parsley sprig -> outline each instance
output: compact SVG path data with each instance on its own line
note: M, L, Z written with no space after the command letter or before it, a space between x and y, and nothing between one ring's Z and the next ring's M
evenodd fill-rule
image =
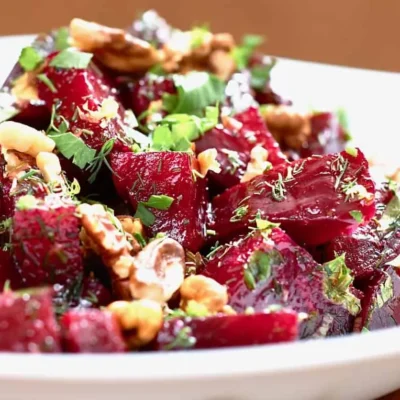
M168 210L174 201L174 198L166 195L151 195L147 201L143 202L139 202L134 217L140 219L142 223L146 226L150 226L154 224L155 220L155 215L147 208L152 208L160 210Z

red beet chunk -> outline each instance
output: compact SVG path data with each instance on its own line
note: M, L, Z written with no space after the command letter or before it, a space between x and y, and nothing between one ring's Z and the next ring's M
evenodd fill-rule
M54 104L58 103L57 112L57 117L54 122L57 127L62 121L61 117L65 118L69 124L69 131L78 136L90 147L99 151L103 144L110 139L115 139L114 150L127 150L125 142L127 140L122 119L124 112L122 105L119 108L119 113L116 117L110 118L93 119L91 111L97 111L104 100L110 97L116 101L115 96L115 89L113 89L107 79L91 66L86 69L63 69L46 66L43 71L53 84L56 89L56 92L51 91L47 85L40 81L38 83L39 95L40 99L44 100L48 108L51 110ZM47 59L50 60L53 58L54 54Z
M193 176L192 170L196 168L196 159L187 153L171 152L150 152L141 154L127 153L120 153L112 156L112 167L115 172L113 178L117 191L122 198L129 201L135 210L140 202L147 202L152 195L164 195L172 197L174 200L168 210L150 209L155 217L155 223L148 227L150 235L154 235L158 232L165 233L182 244L185 248L194 252L200 249L204 243L205 237L206 207L206 193L204 180Z
M344 150L347 139L346 133L343 127L341 126L337 117L334 113L326 112L322 112L320 113L315 113L311 118L311 135L305 143L299 153L300 157L303 158L318 154L319 155L336 153Z
M40 353L52 353L60 351L60 342L59 331L52 308L52 293L50 289L40 289L35 291L23 292L16 292L6 291L0 295L0 351Z
M272 88L268 85L264 90L255 92L255 98L257 102L261 105L269 105L267 104L276 105L292 105L292 101L285 99L275 92L274 92Z
M257 108L251 106L249 109L241 113L235 115L235 118L243 124L240 135L246 138L253 148L257 144L263 146L268 152L268 161L272 163L272 165L277 165L286 161L286 157L281 151L278 144L271 134L268 130L264 121Z
M331 155L312 157L277 166L263 175L229 189L213 199L213 205L215 224L213 228L219 238L231 238L236 234L245 231L258 213L263 218L278 223L299 243L314 245L326 243L340 234L348 234L354 231L360 223L353 217L360 212L365 223L374 216L375 210L374 198L375 188L368 171L368 162L359 149L355 157L345 152ZM360 190L368 192L367 199L349 190L356 185Z
M93 309L91 310L69 311L63 315L60 321L63 333L63 347L66 352L75 353L113 353L126 351L126 346L123 339L122 334L114 315L108 312Z
M135 115L139 116L149 108L151 102L163 99L162 98L163 94L176 94L176 90L174 82L170 77L159 76L151 74L147 74L145 77L133 83L128 83L122 90L122 96L125 107L132 109Z
M53 284L68 285L75 281L76 276L83 272L82 253L79 237L80 222L75 214L76 206L57 202L48 202L29 209L17 210L13 219L12 243L16 267L23 281L26 286L39 286L45 284Z
M250 315L221 315L204 318L186 319L185 320L177 319L166 321L156 340L156 348L159 350L175 350L193 348L199 349L268 344L293 341L297 339L298 333L298 318L297 313L289 310L280 310L280 311L269 313L258 313Z
M372 330L396 326L400 325L400 277L398 272L398 268L386 267L383 270L375 272L374 276L368 281L363 283L362 289L364 293L364 298L362 302L362 311L357 319L354 331L360 331L364 328Z
M227 286L230 300L230 305L239 312L243 312L247 307L252 307L257 311L261 311L269 306L278 304L296 311L308 313L309 318L301 324L300 337L306 337L322 335L343 334L351 330L354 317L360 309L357 305L358 300L348 292L353 289L350 284L342 294L344 298L349 299L349 304L334 300L331 294L335 291L326 289L326 282L330 282L325 267L316 263L310 254L295 244L280 228L274 228L267 239L259 232L222 246L214 255L205 266L204 274Z

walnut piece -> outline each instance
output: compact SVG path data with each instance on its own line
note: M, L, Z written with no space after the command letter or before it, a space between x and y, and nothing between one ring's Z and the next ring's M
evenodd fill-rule
M241 179L241 182L246 182L259 175L262 175L264 172L272 167L270 162L267 161L268 155L268 151L260 145L256 145L250 152L250 160L247 166L245 173Z
M130 34L121 29L104 26L93 22L89 22L81 19L75 18L70 22L70 32L73 46L83 51L94 53L97 59L109 68L122 72L144 72L163 60L163 53L156 49L145 41L134 37Z
M185 260L185 254L181 245L175 240L168 238L160 238L152 241L141 251L133 258L133 265L130 277L130 290L133 298L138 299L148 299L163 303L169 300L179 288L184 280Z
M214 279L206 277L202 275L193 275L186 278L180 288L181 298L181 307L184 311L191 300L199 304L204 305L211 314L224 311L225 308L228 302L228 297L227 288L214 280Z
M274 106L276 105L270 105L262 109L262 114L269 130L278 142L286 144L289 147L295 149L300 149L305 141L306 141L311 134L311 123L310 118L312 116L308 113L302 113L295 110L292 106L282 105Z
M123 331L125 331L125 337L130 348L136 348L149 343L156 337L163 324L163 312L160 304L151 300L143 299L130 302L124 301L117 301L110 304L107 308L110 311L115 315Z

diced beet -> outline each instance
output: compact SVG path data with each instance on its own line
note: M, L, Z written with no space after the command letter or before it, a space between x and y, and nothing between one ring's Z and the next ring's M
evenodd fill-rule
M213 148L217 149L218 154L217 159L221 166L221 173L209 172L210 179L219 192L222 189L231 187L239 183L246 170L247 164L250 159L250 151L257 145L263 146L268 152L268 161L275 165L280 164L286 161L286 157L281 152L277 143L267 129L265 124L256 108L250 107L245 111L238 114L234 117L242 125L240 129L216 127L205 133L196 143L196 152L199 153L207 149Z
M273 89L269 86L267 86L264 90L255 92L255 98L260 105L269 105L267 104L276 105L292 105L292 101L282 98L280 95L273 91Z
M12 258L11 251L7 249L3 249L4 244L2 242L0 249L0 293L1 293L7 282L13 290L19 290L22 286L21 279L15 267L14 262Z
M23 352L37 353L41 352L46 353L60 352L60 340L59 329L56 322L52 306L52 293L50 289L39 289L25 292L16 292L6 291L0 295L0 351Z
M301 323L300 336L306 337L329 334L343 334L351 330L354 317L360 309L357 305L358 300L347 291L343 298L348 298L356 304L350 306L332 299L326 289L327 274L324 267L316 263L310 254L296 244L280 228L274 228L267 239L260 233L252 234L223 246L211 257L203 272L207 276L227 286L231 306L239 312L243 312L247 307L252 307L257 311L261 311L269 306L278 304L296 311L308 313L309 318ZM254 271L254 266L259 269Z
M110 139L115 139L114 150L120 150L127 149L124 141L126 137L121 116L125 112L120 104L118 116L109 119L104 118L96 121L91 116L90 111L97 111L104 100L110 97L116 101L114 90L104 76L91 67L84 69L64 69L46 66L43 71L57 89L54 94L47 85L42 82L38 82L39 97L45 101L48 108L51 110L54 104L58 103L55 125L58 126L63 120L59 117L63 117L69 122L69 131L81 137L84 142L90 147L96 150L100 150L103 144ZM49 59L50 60L55 55L51 55Z
M337 154L322 156L316 156L286 164L279 165L262 175L256 177L249 181L233 187L213 199L214 223L213 228L219 238L231 238L235 235L246 230L258 213L263 218L278 223L299 243L314 245L326 243L340 234L349 234L355 230L360 223L354 215L360 212L364 222L368 222L375 214L374 196L375 188L368 171L368 162L359 149L356 156L344 152ZM360 192L365 191L366 198L357 194L349 195L349 188L356 185Z
M176 90L174 82L171 77L158 76L151 74L147 74L146 76L136 82L131 82L124 85L121 90L123 102L125 107L133 110L136 116L138 117L148 109L152 101L162 100L163 94L175 94Z
M170 237L176 240L188 250L195 252L201 248L205 241L206 200L205 180L194 176L192 170L197 167L195 158L187 153L173 152L149 152L140 154L128 153L120 153L112 156L112 167L115 173L113 178L117 191L122 198L129 201L135 210L140 202L147 202L152 195L164 195L172 197L174 201L168 210L150 209L155 216L155 222L148 229L151 236L159 232L166 233Z
M75 280L76 276L83 272L82 252L79 238L80 222L76 214L76 206L54 201L39 204L33 208L22 210L16 210L13 220L12 237L13 251L17 269L23 281L26 286L39 286L45 284L53 284L68 285Z
M75 353L113 353L126 351L126 346L124 342L120 328L114 315L108 312L93 309L91 310L69 311L63 315L60 321L63 333L63 347L66 352Z
M332 260L338 255L345 253L346 264L353 272L356 278L363 279L368 277L373 274L374 271L381 261L384 246L380 239L376 229L377 225L375 221L371 221L368 225L360 226L355 232L350 235L340 235L333 239L327 246L325 253L325 260Z
M299 154L302 159L316 154L320 155L340 152L344 150L347 139L345 130L340 124L336 114L329 112L322 112L313 114L310 120L311 124L311 135L305 143L303 143L303 147L300 151Z
M109 289L107 289L94 275L90 275L84 278L80 305L87 308L94 307L99 307L106 306L112 301L112 297Z
M380 271L375 271L374 275L370 280L363 283L362 289L364 293L364 298L362 301L362 311L357 319L355 326L355 331L360 331L364 328L372 330L396 326L400 325L400 277L398 272L398 268L394 268L389 266Z
M281 310L270 313L259 313L248 315L244 314L234 315L220 315L203 318L199 318L175 319L165 322L156 340L156 349L161 350L179 350L191 348L201 349L253 345L268 344L293 341L297 339L298 333L298 314L289 310Z
M250 107L249 109L241 113L235 115L235 119L236 119L243 124L240 135L246 138L253 148L257 144L263 146L268 152L268 161L272 163L272 165L277 165L286 162L286 157L281 151L278 144L271 134L268 130L264 121L258 109L254 107Z

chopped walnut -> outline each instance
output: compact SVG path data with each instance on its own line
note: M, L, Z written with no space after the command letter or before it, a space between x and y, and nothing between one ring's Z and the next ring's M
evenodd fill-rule
M180 288L181 298L181 308L185 310L190 300L205 306L211 314L223 311L228 301L228 297L227 288L210 278L200 275L193 275L186 278Z
M36 83L36 79L37 73L35 72L26 72L14 80L13 85L11 90L11 94L17 98L15 99L22 100L38 100L39 98L38 91Z
M179 288L184 280L185 260L185 254L181 245L173 239L167 238L161 238L152 241L140 252L133 258L133 265L130 277L130 288L133 298L140 299L150 299L162 303L168 301Z
M213 148L211 149L207 149L200 153L197 157L199 165L201 177L205 177L208 171L212 171L216 173L220 173L221 171L220 163L217 160L217 154L218 156L217 149Z
M153 340L157 335L163 324L163 313L161 305L159 303L146 299L143 299L130 302L124 301L117 301L110 304L107 308L110 311L115 315L123 331L124 331L126 340L130 348L136 348L147 344Z
M250 160L247 166L246 171L242 178L241 177L241 182L246 182L257 176L262 174L271 167L271 163L267 161L268 155L268 151L261 146L257 144L251 151L250 156Z
M310 119L311 115L308 113L301 113L295 110L292 106L282 105L274 106L276 105L269 105L262 110L263 117L270 131L278 142L286 144L289 147L295 149L300 149L305 141L306 141L311 134L311 124Z
M141 220L128 215L120 215L122 216L117 216L117 218L121 223L123 230L130 235L139 234L144 236L144 229Z
M121 29L104 26L93 22L89 22L81 19L75 18L70 22L70 33L72 40L72 44L80 50L94 53L97 59L109 68L122 72L144 72L163 60L163 53L156 49L145 41L134 37L130 34Z
M81 238L87 238L86 242L91 246L94 251L102 257L104 263L110 268L116 276L123 279L128 278L132 267L132 259L131 255L132 247L125 237L123 233L116 228L109 213L107 213L103 206L99 204L90 205L88 204L82 204L78 206L78 212L81 216L82 225L85 231Z

